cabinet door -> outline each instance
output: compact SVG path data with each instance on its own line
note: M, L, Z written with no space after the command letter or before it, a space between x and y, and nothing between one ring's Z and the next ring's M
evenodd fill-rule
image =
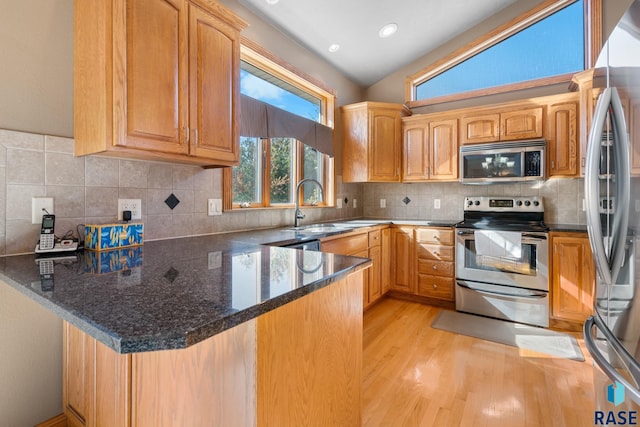
M383 295L387 293L390 288L392 255L391 246L391 228L386 228L381 231L381 253L380 257L381 275L380 273L381 281L381 294Z
M402 178L404 182L419 181L423 181L428 180L429 176L429 125L427 121L418 123L406 123L403 127L403 174Z
M516 140L536 138L541 138L543 134L542 123L542 119L543 107L535 107L537 108L526 109L500 113L501 129L501 140Z
M190 4L189 13L189 25L190 95L191 155L204 158L210 158L233 164L239 160L239 135L234 125L239 97L238 77L240 64L239 59L239 32L227 25L219 19L196 6Z
M125 1L114 1L114 9L126 8L124 21L117 18L121 15L114 13L114 86L113 90L114 144L118 145L168 153L188 153L187 122L188 118L187 101L188 94L187 55L187 22L185 6L183 0L131 0ZM119 45L123 51L118 51Z
M469 144L489 142L498 141L500 137L500 115L496 112L495 114L477 115L465 117L461 118L461 127L462 131L461 140L461 144Z
M458 134L457 130L458 124L457 118L448 120L434 121L429 124L429 134L430 138L429 145L429 167L431 180L458 180Z
M547 143L547 151L549 158L549 176L575 176L579 173L578 168L578 141L577 128L578 130L577 115L578 107L577 102L569 102L567 103L555 104L548 106L548 121L549 137Z
M369 257L372 261L372 265L369 270L368 291L368 304L371 304L380 298L382 294L381 285L381 246L375 246L370 248L369 249Z
M390 110L382 108L369 110L370 135L369 136L369 181L375 181L400 182L401 139L402 137L401 120L399 111Z
M573 321L582 322L592 313L593 305L593 296L595 280L595 268L589 243L588 237L578 237L574 235L556 235L551 238L553 251L552 258L552 314L555 318Z
M391 242L393 254L392 259L392 270L391 289L408 293L413 293L414 286L413 283L413 265L414 259L413 252L413 228L409 227L403 227L401 228L393 228L391 233Z

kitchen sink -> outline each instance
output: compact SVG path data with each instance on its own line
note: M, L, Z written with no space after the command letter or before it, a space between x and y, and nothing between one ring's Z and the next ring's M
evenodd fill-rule
M304 226L289 228L288 230L304 233L321 233L337 231L348 230L353 228L353 226L344 225L340 224L333 224L330 223L326 224L315 224Z

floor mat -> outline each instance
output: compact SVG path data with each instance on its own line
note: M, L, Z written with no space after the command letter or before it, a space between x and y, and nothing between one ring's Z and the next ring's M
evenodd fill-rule
M585 360L582 352L576 339L570 335L542 328L515 323L442 309L432 323L431 327L443 330L490 341L547 354L579 361Z

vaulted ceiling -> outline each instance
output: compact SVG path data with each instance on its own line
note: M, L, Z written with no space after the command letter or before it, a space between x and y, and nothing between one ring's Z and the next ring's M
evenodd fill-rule
M518 0L320 0L239 0L246 6L265 19L281 31L328 61L360 85L367 87L389 74L419 58L446 42L497 13ZM378 33L384 25L393 23L398 25L396 33L386 38L381 38ZM333 53L329 51L330 45L339 45L339 49Z

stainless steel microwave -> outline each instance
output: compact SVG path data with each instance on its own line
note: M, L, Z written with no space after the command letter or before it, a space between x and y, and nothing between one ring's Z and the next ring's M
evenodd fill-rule
M546 140L528 140L513 142L501 142L467 145L460 147L460 182L467 184L486 184L500 182L527 181L541 181L545 179L545 154Z

